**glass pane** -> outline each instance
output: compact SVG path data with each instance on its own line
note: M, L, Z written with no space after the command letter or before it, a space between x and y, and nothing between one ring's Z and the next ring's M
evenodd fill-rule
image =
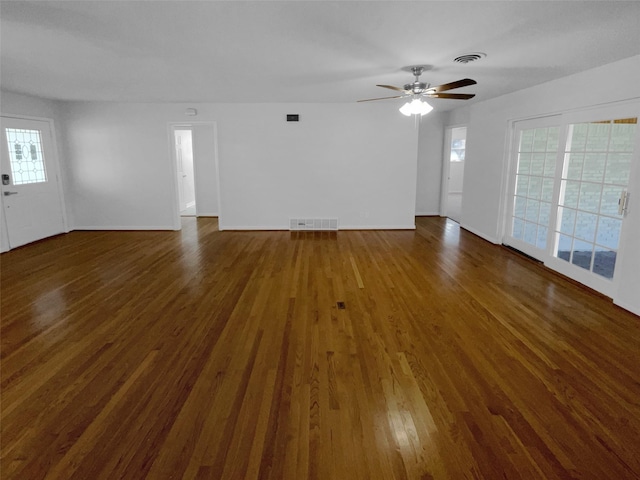
M629 152L633 150L635 138L636 124L632 123L614 123L611 128L611 136L609 148L610 151L616 151Z
M593 251L593 244L585 242L579 240L575 240L574 242L571 262L575 265L579 266L585 269L590 270L591 266L591 262Z
M545 179L547 178L543 179L542 188L541 199L548 202L551 202L553 198L554 179Z
M580 186L580 182L563 181L563 195L561 192L560 202L559 200L560 205L576 208L578 200Z
M533 130L526 130L521 132L521 136L519 150L521 152L529 152L532 150L533 140L533 134L534 134Z
M609 123L590 123L588 129L588 133L586 145L586 151L608 151L609 136L611 124Z
M559 258L568 261L570 260L571 249L572 243L572 239L570 236L562 235L558 235L558 247L556 253L557 258Z
M615 267L616 258L617 256L616 252L604 249L600 249L596 248L593 268L593 272L604 277L609 279L613 278L614 271Z
M568 166L565 178L576 180L580 180L582 176L582 171L584 160L584 154L580 153L579 154L573 153L567 153L565 156L565 164L568 159Z
M582 212L577 212L576 218L576 222L574 234L575 237L586 241L594 242L598 215Z
M546 155L543 153L533 153L531 157L531 162L530 173L531 175L542 176L544 172L544 164Z
M514 215L517 217L524 218L526 209L526 199L523 197L516 197L515 202Z
M537 248L544 249L546 248L546 242L547 238L548 230L547 228L542 226L538 226L536 244Z
M555 174L557 155L556 153L548 153L545 158L544 172L544 176L550 177L554 177Z
M528 192L529 177L525 175L519 175L517 176L516 185L516 195L525 196L527 196Z
M546 151L547 139L547 128L537 128L534 132L533 151L542 152Z
M567 141L566 150L569 151L584 151L588 128L588 124L579 124L575 125L571 125L569 128L569 133Z
M571 209L563 208L561 210L561 216L560 231L568 235L573 235L574 228L576 216L576 211Z
M549 226L550 216L551 204L546 202L540 202L539 213L538 223L543 226Z
M540 199L542 186L542 177L531 177L529 183L528 197L535 199Z
M537 200L527 199L527 204L525 218L528 222L532 222L537 223L538 219L539 207L539 203Z
M602 188L602 184L582 183L580 187L580 195L578 209L584 210L596 213L599 211L599 207Z
M536 241L537 225L533 223L526 222L525 227L524 237L524 241L532 245L536 245Z
M513 228L512 237L518 239L522 239L524 234L524 221L520 219L517 218L513 218Z
M530 170L531 156L531 154L527 153L520 153L519 156L518 166L517 173L520 174L529 174Z
M631 153L610 153L608 157L605 173L604 182L611 184L628 185L631 166L632 157Z
M596 239L597 244L616 250L618 250L622 221L620 220L608 217L600 217L598 223L598 229Z
M6 135L9 147L11 172L14 185L47 182L40 131L36 130L18 129L6 128Z
M546 151L557 151L559 140L559 127L548 127L548 133Z
M585 155L584 160L584 164L582 176L582 180L587 181L602 182L605 167L606 153L590 153Z

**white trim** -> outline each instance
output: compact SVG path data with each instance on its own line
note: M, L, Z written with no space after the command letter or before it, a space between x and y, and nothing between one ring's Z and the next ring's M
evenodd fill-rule
M445 216L440 213L441 212L435 211L432 211L428 212L416 212L415 216Z
M111 225L109 226L75 226L73 231L176 231L181 229L177 229L173 226L166 226L168 225L160 226L115 226Z
M496 245L500 244L499 240L497 238L491 237L480 231L466 225L460 224L460 227L481 238L491 243Z
M415 230L416 228L415 223L414 225L400 226L396 225L364 226L351 226L339 225L338 230L337 231L346 230ZM219 228L220 230L239 231L290 231L289 227L269 226L224 226ZM302 231L311 232L318 231L316 232L325 231L335 231L337 230L290 230L295 232Z
M613 298L613 303L618 306L636 315L640 316L640 308L636 306L629 304L625 302L619 302L618 300L614 299Z
M417 225L413 224L411 225L375 225L371 226L365 225L358 226L344 225L339 225L338 230L415 230Z

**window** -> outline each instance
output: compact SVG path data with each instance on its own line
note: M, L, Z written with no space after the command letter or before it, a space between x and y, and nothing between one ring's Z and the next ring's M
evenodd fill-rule
M47 182L41 138L39 130L31 130L7 128L6 133L10 156L10 166L14 185L20 185Z

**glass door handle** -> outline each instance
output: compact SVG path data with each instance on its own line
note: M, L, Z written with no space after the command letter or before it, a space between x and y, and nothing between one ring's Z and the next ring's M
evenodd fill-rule
M10 191L5 191L4 194L4 196L8 196L17 194L20 192Z

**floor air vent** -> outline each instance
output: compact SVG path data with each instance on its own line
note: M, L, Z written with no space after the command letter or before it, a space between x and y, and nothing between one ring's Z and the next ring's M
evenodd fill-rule
M323 219L315 218L292 218L290 221L290 231L334 231L338 230L338 219L336 218Z

